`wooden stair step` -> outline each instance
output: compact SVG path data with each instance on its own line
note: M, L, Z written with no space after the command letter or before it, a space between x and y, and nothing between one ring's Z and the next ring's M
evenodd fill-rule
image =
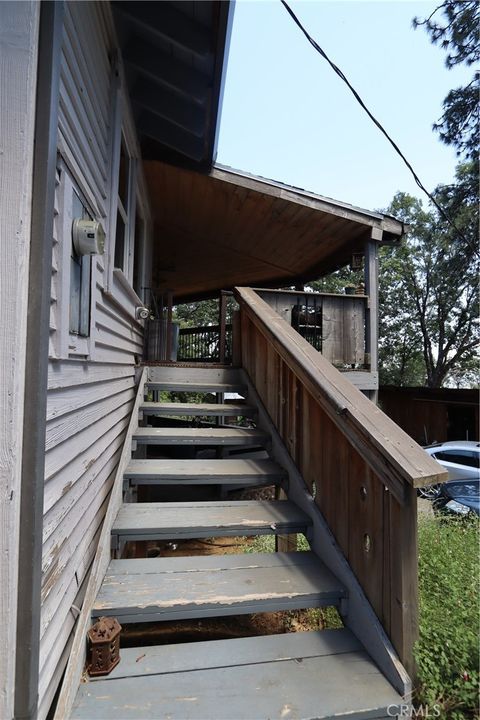
M257 430L238 428L140 428L133 435L133 439L142 444L179 445L215 445L238 446L265 445L271 437L267 433Z
M215 393L237 393L245 397L247 391L247 386L243 384L232 382L208 382L173 380L167 380L165 381L150 381L146 383L146 388L153 390L176 392Z
M346 595L343 586L312 552L278 553L178 557L111 561L92 610L93 617L105 615L117 617L120 623L188 619L286 610L335 605Z
M143 402L139 409L147 415L166 416L223 416L227 417L248 416L256 415L256 409L245 404L199 403L161 402Z
M80 684L71 715L72 720L90 720L97 717L106 720L140 720L167 717L171 720L226 720L280 718L301 720L350 718L355 719L389 717L389 706L402 705L402 699L383 676L349 630L339 629L159 646L140 647L121 650L121 661L108 677L102 677Z
M286 477L286 472L271 460L225 459L205 459L183 460L161 459L148 459L146 460L131 460L124 473L124 477L139 484L170 484L180 482L187 484L217 484L256 485L282 482Z
M112 528L112 534L126 541L131 540L178 539L207 537L244 536L278 533L293 533L304 532L311 523L310 518L291 501L218 501L216 502L203 502L128 503L122 505Z

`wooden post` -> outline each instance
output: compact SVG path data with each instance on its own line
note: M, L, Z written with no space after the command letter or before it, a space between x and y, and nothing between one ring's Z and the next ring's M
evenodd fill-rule
M236 367L242 367L242 349L241 345L242 337L240 310L234 310L232 317L232 365Z
M172 344L172 317L173 295L172 291L167 291L167 316L166 331L167 335L166 342L166 358L167 362L171 362Z
M227 296L225 292L221 291L219 298L219 364L225 364L226 346L226 312Z
M366 310L365 325L365 348L366 360L372 373L378 373L378 246L378 242L382 237L382 230L373 227L371 234L371 240L367 241L365 248L365 291L368 296L368 306ZM377 403L378 397L378 382L377 388L369 392L369 397L373 402Z

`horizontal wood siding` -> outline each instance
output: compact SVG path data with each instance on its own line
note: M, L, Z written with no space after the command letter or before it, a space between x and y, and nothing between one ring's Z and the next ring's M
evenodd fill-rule
M51 299L44 507L39 700L39 718L45 718L66 665L76 619L82 602L89 570L95 553L111 489L122 451L135 396L135 363L143 351L143 327L134 320L135 296L127 286L115 300L107 289L105 256L93 256L91 262L90 328L88 337L78 337L69 333L70 275L72 207L72 185L88 212L101 221L107 233L107 242L114 242L108 227L111 203L116 201L110 191L112 144L113 78L109 55L113 45L108 3L66 2L61 69L58 149L60 155L56 183Z
M101 3L67 2L65 10L64 32L60 84L59 132L63 141L82 170L90 190L94 197L100 216L107 216L107 185L109 158L110 93L111 75L110 63L108 55L109 49L102 37L101 29Z
M65 652L77 615L78 597L93 558L111 487L122 449L134 399L135 371L133 364L118 364L114 351L113 363L108 364L70 360L54 360L50 361L47 419L43 539L41 635L40 652L40 707L46 712L56 688L68 656ZM127 333L122 340L127 346L130 341ZM133 348L127 357L133 358Z

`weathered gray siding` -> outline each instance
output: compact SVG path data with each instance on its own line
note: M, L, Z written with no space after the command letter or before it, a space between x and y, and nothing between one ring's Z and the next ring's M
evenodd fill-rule
M113 235L108 219L115 216L116 189L112 191L114 146L115 78L110 59L116 54L108 3L66 2L61 74L57 176L54 225L50 327L50 352L46 439L40 661L40 719L46 716L66 663L76 617L83 598L86 577L94 554L111 487L121 452L134 398L135 360L142 353L143 328L134 318L136 297L120 273L109 268ZM107 253L91 259L91 280L90 329L88 337L75 337L69 331L69 295L72 218L64 183L74 188L91 214L101 220L107 235Z

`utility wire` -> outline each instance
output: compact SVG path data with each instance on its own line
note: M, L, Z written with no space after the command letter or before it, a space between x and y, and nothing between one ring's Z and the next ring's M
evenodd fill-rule
M333 70L343 81L348 87L360 105L393 147L410 171L417 185L426 195L434 205L442 216L450 225L458 235L473 251L478 256L480 256L478 249L470 242L456 226L454 222L429 191L425 187L412 166L395 142L381 124L375 117L365 104L359 94L351 84L340 68L331 60L325 52L310 35L296 15L285 0L280 0L291 17L312 46L328 63Z

